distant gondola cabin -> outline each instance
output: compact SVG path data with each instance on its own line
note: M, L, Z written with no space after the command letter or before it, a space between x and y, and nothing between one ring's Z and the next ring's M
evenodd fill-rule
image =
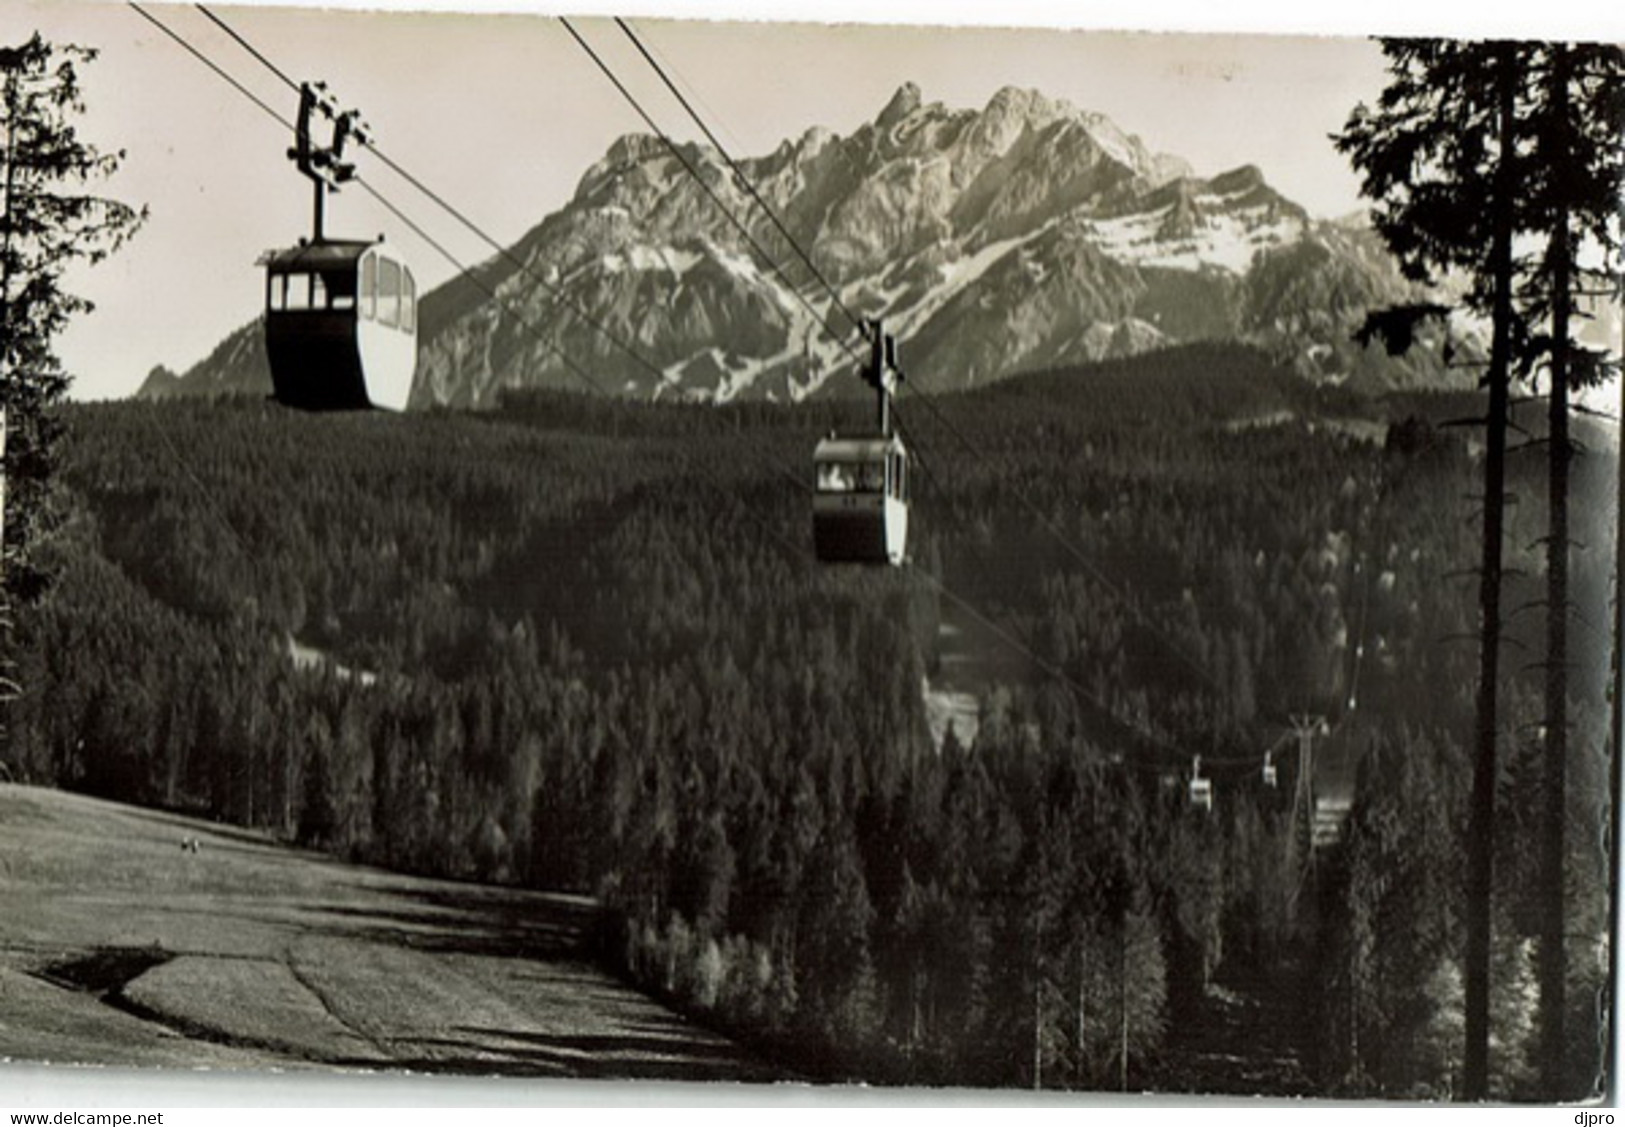
M417 308L415 283L409 268L375 241L321 240L269 253L261 260L265 268L265 340L276 400L306 410L404 409L413 383L417 357Z
M823 562L851 562L899 565L905 558L908 516L907 451L895 435L823 439L815 449L814 537L817 556Z
M1209 778L1197 777L1191 779L1189 783L1189 802L1192 807L1209 811L1213 810L1213 787L1212 782Z

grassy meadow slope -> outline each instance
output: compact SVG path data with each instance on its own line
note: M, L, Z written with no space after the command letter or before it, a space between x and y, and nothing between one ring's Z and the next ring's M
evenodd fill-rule
M554 1077L764 1079L769 1073L740 1049L687 1023L599 970L582 950L595 908L579 898L411 878L276 845L267 835L68 793L0 783L0 1025L0 1059L196 1068L255 1069L341 1066Z

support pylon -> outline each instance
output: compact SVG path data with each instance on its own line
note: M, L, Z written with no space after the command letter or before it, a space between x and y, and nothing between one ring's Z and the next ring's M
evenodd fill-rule
M1287 867L1289 872L1301 867L1303 876L1294 882L1289 911L1295 909L1298 897L1307 881L1307 875L1314 862L1314 828L1315 804L1313 780L1315 738L1328 732L1326 720L1320 715L1297 713L1289 717L1299 748L1297 776L1294 787L1287 841ZM1304 858L1300 867L1298 860L1300 856Z

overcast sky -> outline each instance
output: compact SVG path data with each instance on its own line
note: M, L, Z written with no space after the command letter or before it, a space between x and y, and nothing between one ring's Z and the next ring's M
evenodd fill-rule
M1568 5L1520 5L1520 23L1451 22L1450 7L1431 6L1423 17L1394 2L1281 15L1271 3L1226 5L1220 14L1177 3L1086 7L1023 0L987 5L729 0L666 0L637 4L574 3L572 12L627 12L736 156L757 155L817 124L845 133L876 115L903 81L916 82L926 100L979 109L1004 84L1031 87L1110 117L1153 149L1185 157L1201 176L1253 162L1280 191L1322 217L1360 207L1353 176L1327 140L1355 103L1380 91L1383 72L1376 47L1361 37L1109 32L1032 27L1007 30L766 22L765 15L897 21L998 19L1018 23L1332 31L1383 30L1598 34L1611 18ZM128 154L113 194L151 209L148 225L121 255L73 281L99 308L72 327L59 345L81 399L127 396L157 362L182 371L257 311L262 289L255 257L309 232L310 190L285 157L286 131L121 3L0 0L0 42L40 29L49 39L96 45L103 55L85 71L87 137ZM220 6L214 10L293 79L320 78L371 122L380 148L506 244L568 200L581 173L620 135L643 125L554 19L538 15L384 12ZM288 117L296 108L294 95L192 7L154 4L150 10ZM405 250L426 289L451 275L451 264L354 187L329 204L329 234L386 237ZM662 124L681 137L696 133L610 22L586 18L578 24ZM362 156L360 173L466 263L488 258L491 250L380 165ZM656 19L673 12L735 14L751 22Z

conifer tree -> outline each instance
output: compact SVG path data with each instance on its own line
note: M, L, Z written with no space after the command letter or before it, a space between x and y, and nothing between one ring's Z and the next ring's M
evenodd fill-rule
M73 122L84 110L77 69L97 56L90 48L50 45L37 33L18 47L0 47L0 406L6 411L4 560L6 594L27 599L40 591L45 579L26 551L48 522L45 498L54 466L54 447L61 428L51 410L64 396L71 380L53 351L53 342L74 315L89 311L91 303L62 289L64 272L77 262L97 263L121 247L145 216L123 203L94 193L90 186L115 172L124 154L105 153L80 138Z
M1539 973L1541 1003L1540 1080L1543 1095L1552 1099L1574 1098L1581 1093L1565 1093L1565 924L1569 917L1565 894L1567 760L1569 749L1570 468L1576 452L1569 425L1573 391L1599 383L1607 370L1601 353L1581 347L1574 339L1578 291L1583 283L1580 254L1615 256L1620 240L1617 211L1624 157L1619 141L1625 134L1625 100L1618 95L1625 78L1625 53L1610 45L1553 43L1540 49L1530 91L1529 129L1538 163L1531 196L1531 227L1544 236L1546 248L1527 286L1530 321L1548 320L1549 331L1534 336L1535 359L1544 358L1548 374L1548 500L1545 685L1545 709L1539 886L1542 892Z
M1362 193L1376 202L1374 222L1410 278L1427 282L1450 270L1463 271L1470 284L1468 304L1492 316L1492 346L1484 381L1487 391L1483 535L1479 577L1479 662L1475 728L1475 766L1469 815L1466 904L1464 1096L1481 1100L1488 1092L1488 1007L1494 801L1500 661L1506 442L1509 395L1519 328L1514 311L1514 238L1519 229L1518 196L1522 172L1517 133L1518 99L1532 47L1516 43L1458 43L1436 40L1384 40L1391 78L1376 107L1358 106L1336 142L1362 176Z

